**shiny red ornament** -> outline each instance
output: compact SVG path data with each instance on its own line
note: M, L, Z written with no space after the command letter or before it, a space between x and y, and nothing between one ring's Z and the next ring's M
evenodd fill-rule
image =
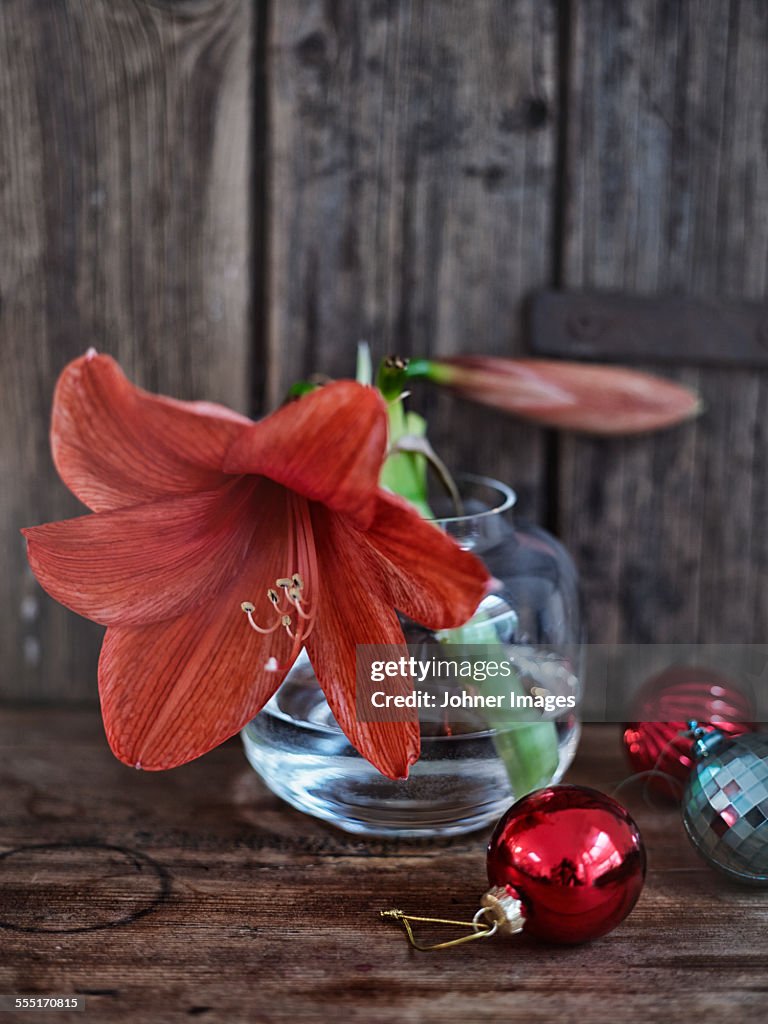
M499 821L487 850L488 881L522 903L523 931L540 939L565 944L575 944L598 938L615 928L632 911L642 889L646 867L645 849L637 825L619 802L593 789L572 785L559 785L532 792L514 804Z
M698 666L676 665L648 679L633 701L633 721L625 726L623 741L631 766L636 772L657 771L671 778L649 777L648 784L656 794L680 801L695 762L690 739L684 736L688 720L694 719L709 732L716 728L729 738L754 730L754 708L749 698L730 680L718 672Z

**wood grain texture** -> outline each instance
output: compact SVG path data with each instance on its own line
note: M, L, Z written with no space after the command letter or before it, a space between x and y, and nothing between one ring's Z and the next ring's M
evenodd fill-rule
M363 841L296 813L267 792L246 764L238 743L230 743L195 764L161 775L128 770L110 756L96 715L88 712L5 712L0 723L0 774L4 793L0 847L0 992L85 994L88 1019L159 1023L197 1016L208 1022L323 1022L340 1019L367 1024L451 1024L468 1021L688 1021L695 1019L763 1021L768 977L762 940L768 921L768 892L735 885L709 870L691 849L676 808L652 809L637 786L621 791L644 835L650 861L646 887L634 912L615 932L592 944L568 948L542 945L522 938L432 954L413 953L398 929L379 920L378 911L392 906L450 917L472 915L485 883L484 833L436 843ZM627 774L617 726L588 726L569 780L609 791Z
M730 3L609 0L580 0L570 5L568 80L567 206L564 214L563 285L568 288L616 289L639 293L684 292L705 298L765 300L768 290L768 247L764 227L768 209L768 147L764 127L768 71L768 8L757 0ZM768 496L765 375L744 370L662 369L700 390L706 411L699 421L655 438L607 442L565 440L562 445L560 492L561 531L582 569L593 641L758 642L767 630Z
M521 297L550 279L557 99L555 3L530 0L341 0L282 0L271 5L268 57L269 99L269 358L265 391L274 404L294 380L314 372L351 376L357 340L368 339L376 356L468 352L510 354L518 349ZM450 465L498 475L517 487L528 512L541 509L542 434L494 415L423 395L429 410L433 439Z
M92 345L117 357L131 377L145 386L184 398L212 398L245 409L249 394L249 258L248 213L251 82L251 4L246 0L185 0L179 3L121 2L106 0L9 0L0 6L0 107L4 115L0 149L0 303L0 478L3 482L0 497L0 651L0 694L10 699L94 699L99 629L78 619L43 596L27 569L18 527L69 516L82 510L55 477L48 450L47 427L54 380L65 363Z
M638 295L632 292L614 292L541 290L533 296L529 308L529 344L535 355L605 362L617 361L628 363L652 361L659 364L710 366L759 369L768 369L768 308L761 302L725 302L709 297L705 299L677 294Z

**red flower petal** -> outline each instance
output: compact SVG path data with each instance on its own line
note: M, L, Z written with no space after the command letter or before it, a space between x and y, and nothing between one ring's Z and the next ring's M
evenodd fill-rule
M274 487L269 482L240 478L214 491L188 496L178 496L126 509L99 513L22 530L28 541L28 560L42 588L66 607L99 623L128 625L147 624L175 617L214 597L240 570L254 532L255 514L261 494Z
M264 589L285 572L285 497L280 487L273 487L270 496L262 495L263 527L238 576L217 598L173 620L142 627L111 627L106 634L99 666L99 685L104 723L111 749L122 762L149 770L173 768L202 755L239 731L263 706L280 684L286 672L267 672L264 667L271 656L285 663L293 644L282 628L265 637L252 631L239 605L250 598L257 606L256 617L267 624L269 617L267 600L263 599L264 615L259 616Z
M315 627L306 642L307 653L337 722L355 748L383 774L394 779L407 777L409 766L419 758L420 736L416 712L404 710L403 717L412 716L410 721L388 722L361 722L356 711L356 644L398 645L403 654L407 653L401 628L388 600L375 584L378 572L370 550L359 544L357 532L350 529L344 518L314 505L312 515L321 584ZM397 680L389 680L390 685L397 685L401 691L405 684Z
M55 464L63 481L89 508L100 511L135 505L177 493L212 490L225 481L222 466L225 453L239 433L251 426L251 421L212 403L186 403L148 393L130 384L113 358L102 355L87 355L69 363L60 376L55 392L51 430L51 444Z
M260 474L278 482L310 500L321 502L333 510L346 513L363 527L369 523L373 515L378 478L385 455L387 438L386 409L379 392L351 381L340 381L328 385L289 404L252 426L235 441L223 466L227 472Z
M370 544L379 556L382 581L391 602L398 610L430 629L444 629L458 627L469 619L488 590L491 579L483 564L476 556L464 550L437 526L421 518L400 498L380 492L373 521L361 540Z
M696 416L702 410L698 396L686 388L669 380L642 372L615 367L553 360L533 360L475 356L433 361L430 377L436 382L448 386L464 397L545 426L594 434L611 435L635 434L669 427Z

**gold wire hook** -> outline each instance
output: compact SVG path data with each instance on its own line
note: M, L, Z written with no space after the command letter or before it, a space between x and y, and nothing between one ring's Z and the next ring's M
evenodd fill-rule
M397 909L393 909L380 912L381 918L395 921L402 924L411 945L419 951L433 951L457 946L478 939L489 938L497 932L498 924L495 920L490 926L480 920L487 913L489 908L482 907L477 912L471 922L413 915L408 915ZM410 922L413 921L449 925L474 929L472 933L458 938L430 945L424 945L416 940Z

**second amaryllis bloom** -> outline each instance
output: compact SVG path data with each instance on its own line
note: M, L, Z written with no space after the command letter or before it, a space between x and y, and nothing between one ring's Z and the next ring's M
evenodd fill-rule
M684 386L658 376L621 367L538 359L511 359L481 356L460 356L441 360L419 361L419 373L413 373L451 389L462 397L546 427L595 435L618 436L647 433L676 425L697 416L701 411L701 403L697 395Z
M362 755L390 778L404 777L420 753L418 721L360 723L355 712L356 644L404 644L396 609L432 629L455 628L470 618L488 588L489 577L481 562L377 483L387 446L386 408L377 391L350 381L332 383L256 423L213 404L180 402L134 388L111 357L90 353L65 367L56 389L51 434L54 461L65 484L93 511L90 515L24 530L30 564L42 586L63 605L107 627L99 665L99 687L105 728L112 749L124 763L150 770L168 769L200 756L240 730L269 700L304 646L339 725Z

